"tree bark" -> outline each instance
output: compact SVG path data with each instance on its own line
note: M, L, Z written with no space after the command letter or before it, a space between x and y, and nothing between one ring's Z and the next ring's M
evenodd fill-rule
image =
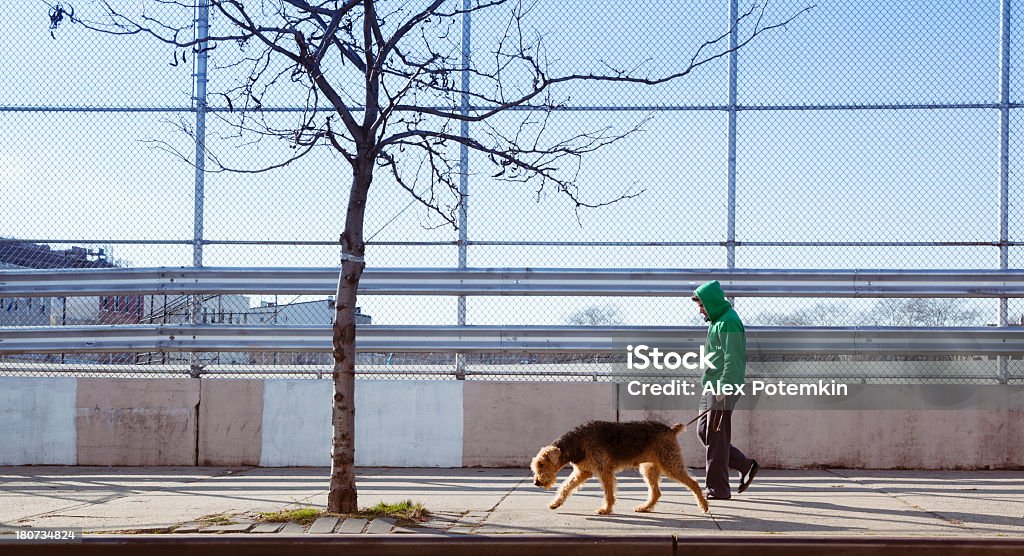
M356 307L358 285L365 265L363 259L365 252L363 237L363 225L367 194L372 179L373 159L367 154L361 152L353 164L354 176L346 217L345 230L341 237L342 251L342 261L337 291L336 313L333 328L333 351L335 360L333 372L334 388L332 419L333 435L331 456L332 464L327 508L329 512L350 513L358 510L354 468L355 454L355 409Z

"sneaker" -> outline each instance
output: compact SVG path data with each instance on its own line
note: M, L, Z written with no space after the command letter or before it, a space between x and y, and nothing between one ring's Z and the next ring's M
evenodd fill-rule
M759 469L759 466L756 460L752 460L752 464L748 472L744 474L741 478L741 482L738 489L738 493L743 493L750 485L756 476Z
M731 496L719 496L712 494L710 490L706 489L702 492L707 500L727 500L731 498Z

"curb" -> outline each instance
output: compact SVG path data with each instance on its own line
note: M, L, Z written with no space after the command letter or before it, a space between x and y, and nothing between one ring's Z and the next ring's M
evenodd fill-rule
M654 536L614 537L581 537L522 535L503 537L452 535L404 536L352 535L240 535L236 534L202 535L182 535L88 536L74 544L29 542L5 544L4 554L14 556L37 554L43 548L47 553L98 556L134 555L143 551L149 556L186 556L202 554L291 555L334 556L338 554L383 556L415 554L429 556L446 554L465 555L511 556L526 553L536 556L584 553L589 556L707 554L724 556L758 554L812 555L827 552L832 554L901 555L933 555L955 553L962 556L1019 554L1024 552L1024 538L910 538L810 537L788 538L745 537L741 538Z

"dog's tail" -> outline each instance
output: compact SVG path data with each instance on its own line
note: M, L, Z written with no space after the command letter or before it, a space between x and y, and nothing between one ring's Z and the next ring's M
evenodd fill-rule
M686 426L680 423L676 423L671 426L671 429L673 433L677 435L683 431L685 430Z

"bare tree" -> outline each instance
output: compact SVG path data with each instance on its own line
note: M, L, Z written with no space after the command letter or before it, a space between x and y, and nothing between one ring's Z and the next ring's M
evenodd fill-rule
M596 305L591 305L572 314L567 318L567 324L578 326L611 326L620 325L624 323L618 307L611 304L607 304L602 306Z
M977 309L972 309L959 299L909 298L907 299L878 299L872 307L864 311L856 311L844 303L817 303L808 308L798 308L789 312L767 312L756 315L750 322L761 325L772 326L967 326L979 324L981 313Z
M965 306L963 300L938 298L909 298L907 299L880 299L863 317L861 321L865 324L880 326L969 326L979 324L981 314L979 310Z
M630 68L603 67L591 72L554 74L541 35L531 31L527 19L535 3L507 0L346 0L323 1L303 0L206 0L220 32L197 38L190 12L198 0L140 0L121 6L104 0L89 14L56 4L50 10L53 27L67 20L104 33L149 35L174 48L174 55L216 48L237 50L237 67L247 67L245 79L212 94L223 96L232 111L219 116L233 120L240 136L278 137L291 142L293 155L258 168L231 167L209 151L210 171L262 171L285 166L325 144L352 166L348 195L333 337L335 359L332 464L328 510L346 512L357 510L354 476L354 366L356 350L355 308L358 285L365 265L364 214L376 172L383 172L440 221L455 226L460 203L458 148L483 154L494 166L495 179L531 185L537 197L549 190L564 195L577 210L604 205L639 194L630 189L613 198L591 200L582 195L576 183L581 157L619 140L640 128L595 130L553 139L548 126L550 116L567 104L566 84L610 82L655 85L675 80L730 52L728 31L699 45L677 68L651 68L644 61ZM506 23L492 50L464 65L459 29L465 15L483 11L500 12ZM811 6L771 21L764 2L737 15L738 48L804 14ZM274 124L261 108L274 89L292 90L307 108L289 125ZM498 116L518 119L518 126L498 126ZM186 14L178 20L158 14L175 12ZM475 123L472 137L461 126ZM473 79L471 90L462 79L465 75Z
M845 303L829 303L819 302L808 308L799 308L787 313L775 312L766 312L757 315L750 321L759 325L772 326L847 326L853 324L858 317Z

